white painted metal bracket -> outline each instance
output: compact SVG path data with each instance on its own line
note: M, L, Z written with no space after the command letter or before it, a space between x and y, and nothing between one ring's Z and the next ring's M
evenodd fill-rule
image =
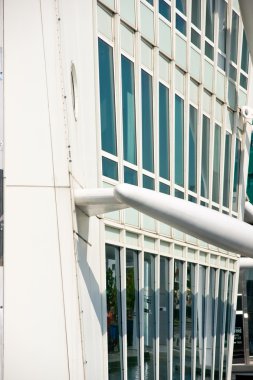
M75 203L80 208L88 215L92 216L98 214L130 207L134 208L139 211L173 227L183 232L205 241L208 243L229 251L253 257L253 227L246 223L208 208L180 199L153 191L126 184L120 184L110 189L101 189L77 190L75 193Z

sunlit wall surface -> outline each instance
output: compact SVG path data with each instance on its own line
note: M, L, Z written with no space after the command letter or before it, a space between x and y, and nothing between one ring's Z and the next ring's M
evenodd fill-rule
M248 78L250 64L248 50L237 1L215 0L170 1L166 0L104 0L97 3L97 40L99 108L101 156L101 184L108 188L119 182L125 182L172 195L216 210L241 219L245 190L243 186L245 135L238 107L247 104ZM237 257L169 227L132 209L111 213L105 217L106 251L105 255L107 311L107 359L109 379L186 379L229 379L232 359L232 328L235 304Z

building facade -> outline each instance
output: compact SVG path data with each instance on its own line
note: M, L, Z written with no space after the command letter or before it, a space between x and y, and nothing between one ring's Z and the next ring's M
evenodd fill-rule
M252 69L237 0L172 0L105 0L97 2L92 0L24 1L9 0L3 4L4 86L4 245L4 380L123 379L153 380L158 379L231 379L234 326L238 279L238 254L223 250L179 231L131 208L90 217L75 205L74 193L76 189L110 188L123 182L174 196L228 215L232 218L243 219L247 180L251 126L241 117L240 108L253 100L249 77Z

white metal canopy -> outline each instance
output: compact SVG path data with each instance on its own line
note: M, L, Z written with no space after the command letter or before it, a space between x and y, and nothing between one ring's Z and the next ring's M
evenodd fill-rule
M80 189L75 191L75 204L83 210L89 216L130 207L134 208L139 211L173 227L183 232L205 241L208 243L233 252L253 257L253 227L246 223L239 220L202 206L177 198L150 190L127 184L120 184L110 189Z

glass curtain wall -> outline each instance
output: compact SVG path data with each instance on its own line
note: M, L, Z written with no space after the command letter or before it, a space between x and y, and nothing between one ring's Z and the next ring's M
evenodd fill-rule
M153 102L152 95L153 97L152 82L152 78L146 71L142 70L141 73L141 79L142 97L141 95L142 103L141 101L142 107L142 160L143 168L153 173L154 169L154 154L153 149L154 151L153 128Z
M114 87L114 79L113 56L113 51L112 47L99 38L98 41L99 63L99 73L100 95L100 109L101 127L101 131L102 149L105 151L114 155L117 155L116 137L116 127L115 110Z
M232 273L228 273L228 284L226 302L226 322L225 327L224 348L224 352L223 373L223 379L225 380L226 379L227 371L228 358L229 340L231 334L233 329L231 325L232 314L233 310L233 298L232 300L233 294L233 275Z
M183 262L176 260L174 262L174 292L173 315L173 376L173 380L180 380L182 374L181 359L182 350L181 352L182 345L181 347L182 333L182 309L183 287Z
M186 319L185 342L185 380L191 380L193 377L194 343L194 339L196 335L195 329L195 325L196 301L195 279L196 265L189 263L187 265L187 276L186 299Z
M126 249L126 299L127 333L127 358L128 380L134 380L140 377L140 329L139 306L139 290L138 281L139 277L138 264L138 254L135 250Z
M190 104L189 115L189 158L188 162L189 167L188 178L188 189L194 192L198 191L197 190L197 115L198 113L196 108L191 105Z
M170 176L170 172L169 165L170 167L169 150L169 146L170 142L169 135L169 89L161 83L159 83L159 173L160 177L164 178L169 180Z
M121 64L122 86L122 106L123 128L123 146L124 160L136 165L136 136L135 113L135 103L134 80L134 64L129 59L122 55L121 58Z
M222 354L222 346L224 334L225 320L224 321L225 305L224 295L225 279L225 272L224 270L220 270L219 277L219 282L218 303L217 315L216 336L215 358L214 374L214 378L220 379L222 368L221 356Z
M202 150L201 171L201 196L208 198L209 196L209 153L210 131L210 120L207 116L203 115L202 128Z
M197 301L197 319L196 354L196 379L199 380L202 378L203 374L204 345L205 329L206 312L205 305L206 280L206 267L200 265L199 268L198 286Z
M106 289L107 311L107 331L108 353L108 363L109 379L112 380L120 379L122 370L122 344L121 313L121 299L120 276L120 261L119 248L110 245L106 245Z
M229 202L230 186L230 182L231 162L231 141L232 135L228 132L226 132L225 141L225 148L224 167L223 186L223 206L228 207L229 207Z
M175 183L180 186L184 187L184 100L177 95L175 95Z
M144 308L143 312L144 330L144 380L155 380L155 324L156 323L155 316L155 286L154 267L155 263L154 256L145 252L144 259L144 294L143 292L144 300Z
M212 198L213 202L219 203L220 180L220 158L221 138L221 128L219 125L215 124L214 143L213 165L213 177L212 194Z

